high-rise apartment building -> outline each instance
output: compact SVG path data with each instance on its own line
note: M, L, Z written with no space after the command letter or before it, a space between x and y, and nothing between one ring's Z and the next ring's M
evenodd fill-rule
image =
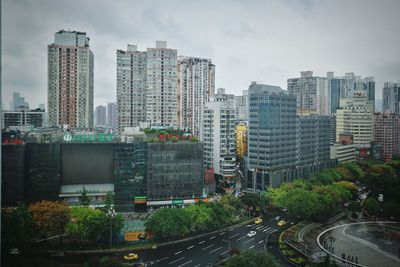
M113 131L116 131L117 123L117 107L115 102L109 102L111 103L107 103L107 119L106 126Z
M236 158L235 153L235 117L234 100L215 99L206 103L204 108L203 139L202 141L204 145L204 162L207 169L214 169L214 172L217 177L227 179L232 179L235 175Z
M178 62L178 73L179 77L178 92L178 122L179 128L189 130L196 136L202 139L203 116L205 103L209 101L214 96L215 90L215 66L210 59L191 57L179 57Z
M242 94L243 95L235 96L235 116L237 121L248 121L248 92L247 90L243 90Z
M100 105L96 107L95 112L95 126L98 127L105 127L106 125L106 107L102 105Z
M156 48L149 48L145 51L138 51L136 45L128 45L127 51L117 50L117 106L118 128L120 135L125 127L139 126L139 123L146 121L154 125L177 127L177 116L178 112L177 108L178 72L178 62L176 49L167 48L167 43L164 41L156 41Z
M85 32L69 31L61 30L55 34L55 43L48 45L48 100L49 126L53 126L68 125L73 128L93 128L93 65L94 59L92 51L89 48L89 40Z
M340 134L347 133L352 134L354 139L354 143L360 147L370 146L370 142L372 141L372 130L373 108L373 102L369 100L366 92L360 91L355 91L351 99L344 99L346 98L340 100L340 108L336 112L336 142L339 142L339 138Z
M382 93L383 95L382 111L385 112L391 112L397 114L397 116L400 116L400 83L386 82L385 81Z
M327 79L323 77L319 77L313 76L313 71L301 71L301 78L294 78L288 79L287 84L288 91L292 94L296 96L297 102L297 113L303 115L312 114L325 115L329 115L328 104L328 92Z
M373 141L381 145L383 149L383 157L385 160L391 160L395 157L400 155L400 117L394 113L382 113L378 112L374 113L373 120Z

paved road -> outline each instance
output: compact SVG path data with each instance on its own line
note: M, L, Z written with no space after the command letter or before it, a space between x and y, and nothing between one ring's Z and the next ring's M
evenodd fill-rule
M289 226L289 222L285 227L278 227L272 218L264 218L264 222L258 225L254 223L225 231L218 234L213 234L194 239L186 242L160 247L155 250L149 250L141 251L139 255L143 262L153 262L152 266L171 266L184 267L182 266L195 267L205 266L209 263L215 264L219 257L229 257L229 243L232 248L237 248L241 250L250 250L263 251L265 242L268 234L268 243L267 250L275 256L282 266L290 266L282 257L278 250L278 240L280 232ZM255 237L247 237L248 231L256 231ZM122 258L122 254L117 256Z

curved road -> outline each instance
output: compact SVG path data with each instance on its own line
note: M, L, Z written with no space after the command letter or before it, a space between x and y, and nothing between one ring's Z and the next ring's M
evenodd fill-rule
M282 257L278 250L279 245L278 242L279 235L283 229L289 228L289 222L283 227L278 227L274 219L265 217L263 223L257 225L253 223L224 231L218 234L211 234L188 241L180 243L160 247L155 250L145 250L138 252L139 256L139 260L150 264L148 266L172 267L174 266L181 267L185 266L190 267L211 266L217 262L222 257L224 258L229 257L229 246L242 250L250 250L261 251L265 250L265 241L268 235L268 244L267 249L277 260L283 266L291 266ZM248 231L256 231L256 235L252 237L247 237ZM118 254L114 255L122 259L123 254Z

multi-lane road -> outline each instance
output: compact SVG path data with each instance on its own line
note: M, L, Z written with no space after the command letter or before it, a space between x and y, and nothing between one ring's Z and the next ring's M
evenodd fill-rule
M187 241L160 247L154 250L145 250L138 253L141 261L148 263L148 265L155 266L181 267L185 266L190 267L195 267L206 266L209 264L215 264L218 260L229 256L229 249L237 248L241 251L248 250L262 251L266 250L274 255L282 266L289 266L281 256L278 250L278 240L280 232L287 227L289 223L283 227L278 227L274 218L264 218L264 221L260 224L253 223L239 227L226 230L216 234L210 234ZM251 231L257 232L252 238L246 235ZM265 246L266 239L268 239L268 244Z

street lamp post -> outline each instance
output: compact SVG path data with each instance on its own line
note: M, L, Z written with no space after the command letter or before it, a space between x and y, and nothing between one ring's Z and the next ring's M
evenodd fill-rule
M107 212L106 216L109 218L110 222L110 237L109 241L110 245L110 250L112 246L112 221L113 219L116 215L116 213L113 207L110 207Z

